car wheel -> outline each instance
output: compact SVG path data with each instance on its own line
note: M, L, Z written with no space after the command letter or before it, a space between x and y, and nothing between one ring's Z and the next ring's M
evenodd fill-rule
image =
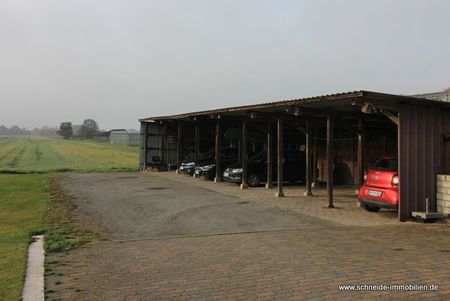
M366 211L373 212L377 212L382 208L372 206L367 204L362 204L362 206Z
M258 175L252 174L248 176L247 182L250 187L256 187L260 185L260 179Z

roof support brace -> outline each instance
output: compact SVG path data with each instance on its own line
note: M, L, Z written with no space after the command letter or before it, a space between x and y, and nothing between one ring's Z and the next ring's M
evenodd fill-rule
M399 120L398 116L396 116L390 112L389 111L381 110L381 113L384 115L390 120L398 126L399 124Z

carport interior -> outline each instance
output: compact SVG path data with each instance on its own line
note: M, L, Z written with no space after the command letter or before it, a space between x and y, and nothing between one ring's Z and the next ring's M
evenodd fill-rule
M364 91L358 91L317 97L198 112L169 116L141 119L142 131L148 138L149 127L158 127L160 138L158 144L160 156L159 162L155 162L146 152L149 143L148 139L143 139L143 161L141 165L142 169L157 165L163 169L167 166L179 166L184 159L190 157L197 162L202 153L209 152L214 153L216 160L216 182L221 182L220 152L227 147L236 148L243 167L241 189L247 188L247 159L256 153L266 151L267 176L265 180L267 188L271 188L274 174L277 191L276 196L283 197L283 153L288 150L294 150L302 153L305 159L304 169L297 172L304 174L305 195L312 195L314 186L322 184L326 185L329 208L333 207L333 189L335 185L352 185L358 188L363 181L363 175L377 157L387 154L398 155L400 112L406 104L423 105L427 103L422 99ZM271 162L276 162L273 169Z

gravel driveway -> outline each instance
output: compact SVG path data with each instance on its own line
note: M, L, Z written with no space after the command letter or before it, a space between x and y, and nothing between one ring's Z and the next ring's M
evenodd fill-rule
M290 210L238 198L232 195L223 194L203 188L174 181L151 174L133 173L103 173L81 174L71 173L64 176L61 181L63 189L68 193L75 195L84 212L93 215L110 234L113 239L147 238L155 237L235 233L261 231L289 229L301 229L310 226L320 226L333 225L333 223L309 216Z

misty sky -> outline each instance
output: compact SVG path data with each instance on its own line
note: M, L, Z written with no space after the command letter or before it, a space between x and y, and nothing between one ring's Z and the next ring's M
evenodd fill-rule
M62 120L80 124L84 118L95 118L102 129L138 127L137 118L237 105L304 97L360 89L403 94L437 91L450 87L450 1L404 1L386 0L298 1L188 0L184 1L42 0L0 0L0 124L11 125L16 124L29 128L46 125L58 125Z

